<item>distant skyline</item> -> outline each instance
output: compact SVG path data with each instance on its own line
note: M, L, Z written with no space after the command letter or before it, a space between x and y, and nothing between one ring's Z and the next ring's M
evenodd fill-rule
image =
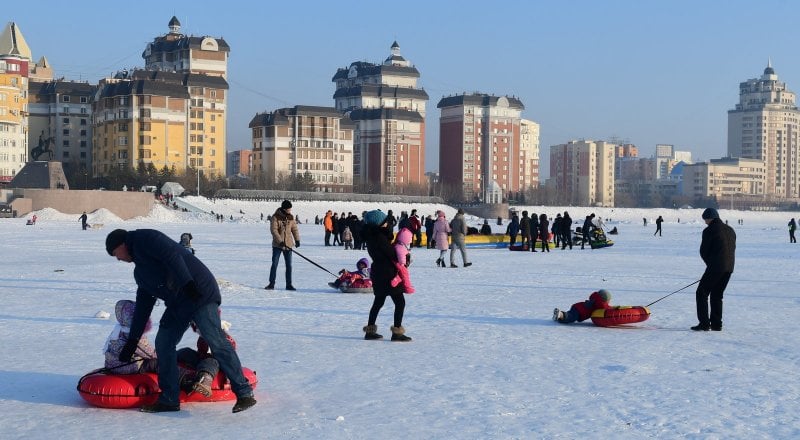
M228 79L230 87L227 139L228 151L251 147L249 121L257 113L297 105L334 106L332 78L337 69L356 61L382 62L389 54L392 41L398 41L402 55L420 69L420 84L430 96L426 114L426 171L438 170L438 101L445 96L472 92L517 96L526 107L521 116L541 124L540 159L542 180L549 175L549 147L577 139L609 140L615 138L638 145L641 157L653 156L656 144L671 144L681 151L691 151L695 162L724 156L727 152L727 112L738 103L739 83L761 75L770 58L778 77L791 91L800 92L800 58L797 54L797 26L789 19L800 16L800 2L768 0L757 3L736 0L723 2L678 0L669 2L611 1L538 2L512 1L496 4L468 1L425 2L413 0L386 5L368 1L338 2L309 1L302 4L264 2L259 4L141 1L121 12L112 4L92 0L81 2L34 1L4 5L4 21L18 24L36 60L45 55L58 77L94 83L120 70L145 66L141 55L147 43L168 31L167 23L174 14L181 22L183 34L223 37L231 48Z

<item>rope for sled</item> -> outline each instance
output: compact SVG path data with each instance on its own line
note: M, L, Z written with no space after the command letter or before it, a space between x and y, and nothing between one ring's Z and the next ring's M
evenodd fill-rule
M668 297L685 289L691 286L700 282L700 280L697 280L687 285L656 300L645 306L645 307L649 307L654 304Z

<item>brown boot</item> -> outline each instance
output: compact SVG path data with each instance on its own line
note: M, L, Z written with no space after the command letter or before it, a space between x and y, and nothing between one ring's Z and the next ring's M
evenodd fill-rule
M207 398L210 398L212 394L212 385L213 377L210 373L206 372L198 372L196 380L192 387L193 391L197 392Z
M364 339L367 340L376 340L381 339L384 337L383 336L377 333L377 326L375 325L368 325L362 328L365 333L365 335Z
M390 329L392 333L391 341L395 341L404 342L408 342L413 339L405 335L405 330L403 326L397 327L391 326Z

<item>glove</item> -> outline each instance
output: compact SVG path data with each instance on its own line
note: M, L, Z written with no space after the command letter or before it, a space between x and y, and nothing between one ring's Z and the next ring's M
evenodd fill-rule
M131 362L133 356L138 346L138 340L127 339L129 340L125 344L120 352L118 357L119 361L124 363Z
M187 283L182 289L182 293L188 298L193 301L196 302L201 298L201 294L197 289L195 282L192 280Z
M300 247L300 242L298 241L295 242L295 247Z

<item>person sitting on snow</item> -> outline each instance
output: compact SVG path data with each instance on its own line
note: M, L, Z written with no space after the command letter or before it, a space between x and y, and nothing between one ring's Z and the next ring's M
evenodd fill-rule
M181 368L181 378L180 380L181 388L188 393L197 392L207 398L211 397L212 393L212 383L219 371L219 364L210 351L207 343L193 321L190 325L193 331L199 335L196 344L197 348L196 350L189 347L183 347L177 351L177 361L183 366L191 368L193 371ZM223 320L221 323L221 330L236 351L236 342L228 331L232 325L228 322Z
M104 347L105 368L116 374L132 374L157 371L157 360L154 348L143 334L134 353L134 359L130 362L120 362L119 357L120 353L128 341L128 337L135 309L135 302L130 300L119 300L115 306L115 312L117 323L108 337ZM148 332L152 326L149 319L145 326L144 334Z
M580 302L573 304L567 312L562 311L556 308L553 313L553 320L562 323L571 323L576 321L581 322L591 317L592 313L596 310L613 308L610 304L611 298L611 294L608 290L602 289L592 293L586 301Z
M191 241L193 237L191 233L182 233L180 237L180 244L194 255L195 251L191 245Z
M356 265L357 271L350 272L345 269L339 270L340 277L336 280L329 283L330 286L337 289L342 286L349 287L371 287L371 283L369 279L369 260L366 258L362 258L357 261Z

